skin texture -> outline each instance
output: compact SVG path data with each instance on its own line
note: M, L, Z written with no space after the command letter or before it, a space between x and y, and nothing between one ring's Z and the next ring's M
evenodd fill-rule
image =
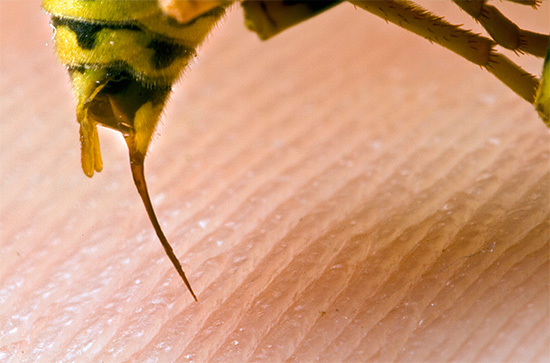
M91 180L82 175L79 163L78 132L67 74L54 58L47 16L40 12L38 1L0 2L1 133L0 326L0 361L17 362L328 361L546 361L550 355L549 275L550 135L533 108L484 71L435 46L348 5L339 7L263 44L242 26L242 13L236 8L201 50L199 59L178 86L145 163L150 192L162 225L200 300L195 304L157 241L131 180L124 140L116 133L100 130L105 169ZM503 7L522 25L548 33L548 6L536 12L516 6ZM454 14L454 22L475 25L444 1L429 7ZM536 74L543 61L528 57L524 65Z

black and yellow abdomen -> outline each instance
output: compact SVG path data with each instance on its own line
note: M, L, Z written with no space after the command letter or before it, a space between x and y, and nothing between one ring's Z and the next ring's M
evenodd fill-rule
M184 24L179 23L165 14L159 7L156 0L125 1L117 0L44 0L43 7L52 17L52 25L55 29L55 41L58 58L69 70L76 102L76 115L80 126L81 160L84 173L89 176L102 169L102 165L97 125L107 126L122 133L129 148L130 163L134 181L155 230L167 254L195 299L196 298L177 258L160 227L148 193L144 175L144 160L150 141L171 88L195 54L195 49L204 39L225 11L226 3L221 3Z
M100 124L122 132L132 152L134 147L134 157L143 158L172 84L176 81L195 54L195 50L225 11L224 6L218 6L185 24L181 24L164 14L155 0L130 1L110 0L99 1L85 0L44 0L43 8L52 16L57 54L61 62L66 65L69 71L77 104L77 119L80 125L83 171L89 176L102 169L96 126Z

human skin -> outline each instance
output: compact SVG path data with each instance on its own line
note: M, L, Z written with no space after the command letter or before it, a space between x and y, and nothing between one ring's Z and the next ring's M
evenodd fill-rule
M443 49L346 4L262 43L243 27L241 11L236 7L200 50L200 56L176 88L146 161L146 176L159 219L199 298L194 302L158 243L131 179L124 142L117 133L100 131L105 169L90 180L80 171L78 135L68 77L55 59L48 20L36 1L0 2L1 133L0 328L0 362L287 361L547 361L550 356L549 303L550 134L532 107L486 72ZM519 24L548 34L548 3L538 11L502 4ZM524 61L529 70L538 73L543 61L528 56ZM429 7L453 12L453 4L437 2ZM459 11L455 23L467 22Z

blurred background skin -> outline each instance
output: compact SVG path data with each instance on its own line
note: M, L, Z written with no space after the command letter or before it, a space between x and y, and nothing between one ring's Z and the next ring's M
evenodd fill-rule
M549 310L549 133L532 108L486 72L448 52L346 4L263 43L243 27L241 10L236 6L202 48L198 59L177 86L146 162L146 175L159 218L200 300L195 304L161 249L132 183L123 139L112 131L100 131L105 170L90 180L80 171L78 136L68 76L55 59L48 17L41 12L38 1L1 1L0 6L1 221L0 248L0 362L235 361L547 361L550 355ZM511 4L496 4L522 27L549 33L547 1L538 11ZM449 1L422 2L439 13L449 13L451 22L476 26ZM524 66L537 74L543 61L525 56Z

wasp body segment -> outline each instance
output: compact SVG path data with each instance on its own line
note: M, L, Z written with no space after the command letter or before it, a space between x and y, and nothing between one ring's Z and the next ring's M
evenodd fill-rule
M56 50L60 61L67 66L73 86L73 91L76 101L76 116L80 125L81 159L83 171L88 177L103 169L97 129L98 124L122 132L129 149L131 168L135 183L157 234L168 255L195 299L194 294L179 262L161 229L154 212L148 193L144 175L144 160L152 136L172 86L195 55L195 50L225 12L225 6L217 6L202 14L189 23L181 24L168 16L159 8L155 0L131 1L106 0L102 1L71 0L44 0L43 7L52 17L52 25L55 29Z
M172 85L195 55L195 50L226 10L222 7L216 7L187 24L180 24L163 13L158 7L156 1L100 1L68 0L62 1L46 0L43 4L45 10L51 14L58 56L61 62L67 66L73 83L73 89L77 103L77 119L80 124L83 171L89 176L102 169L96 125L100 124L122 132L126 139L134 145L135 151L144 155Z

